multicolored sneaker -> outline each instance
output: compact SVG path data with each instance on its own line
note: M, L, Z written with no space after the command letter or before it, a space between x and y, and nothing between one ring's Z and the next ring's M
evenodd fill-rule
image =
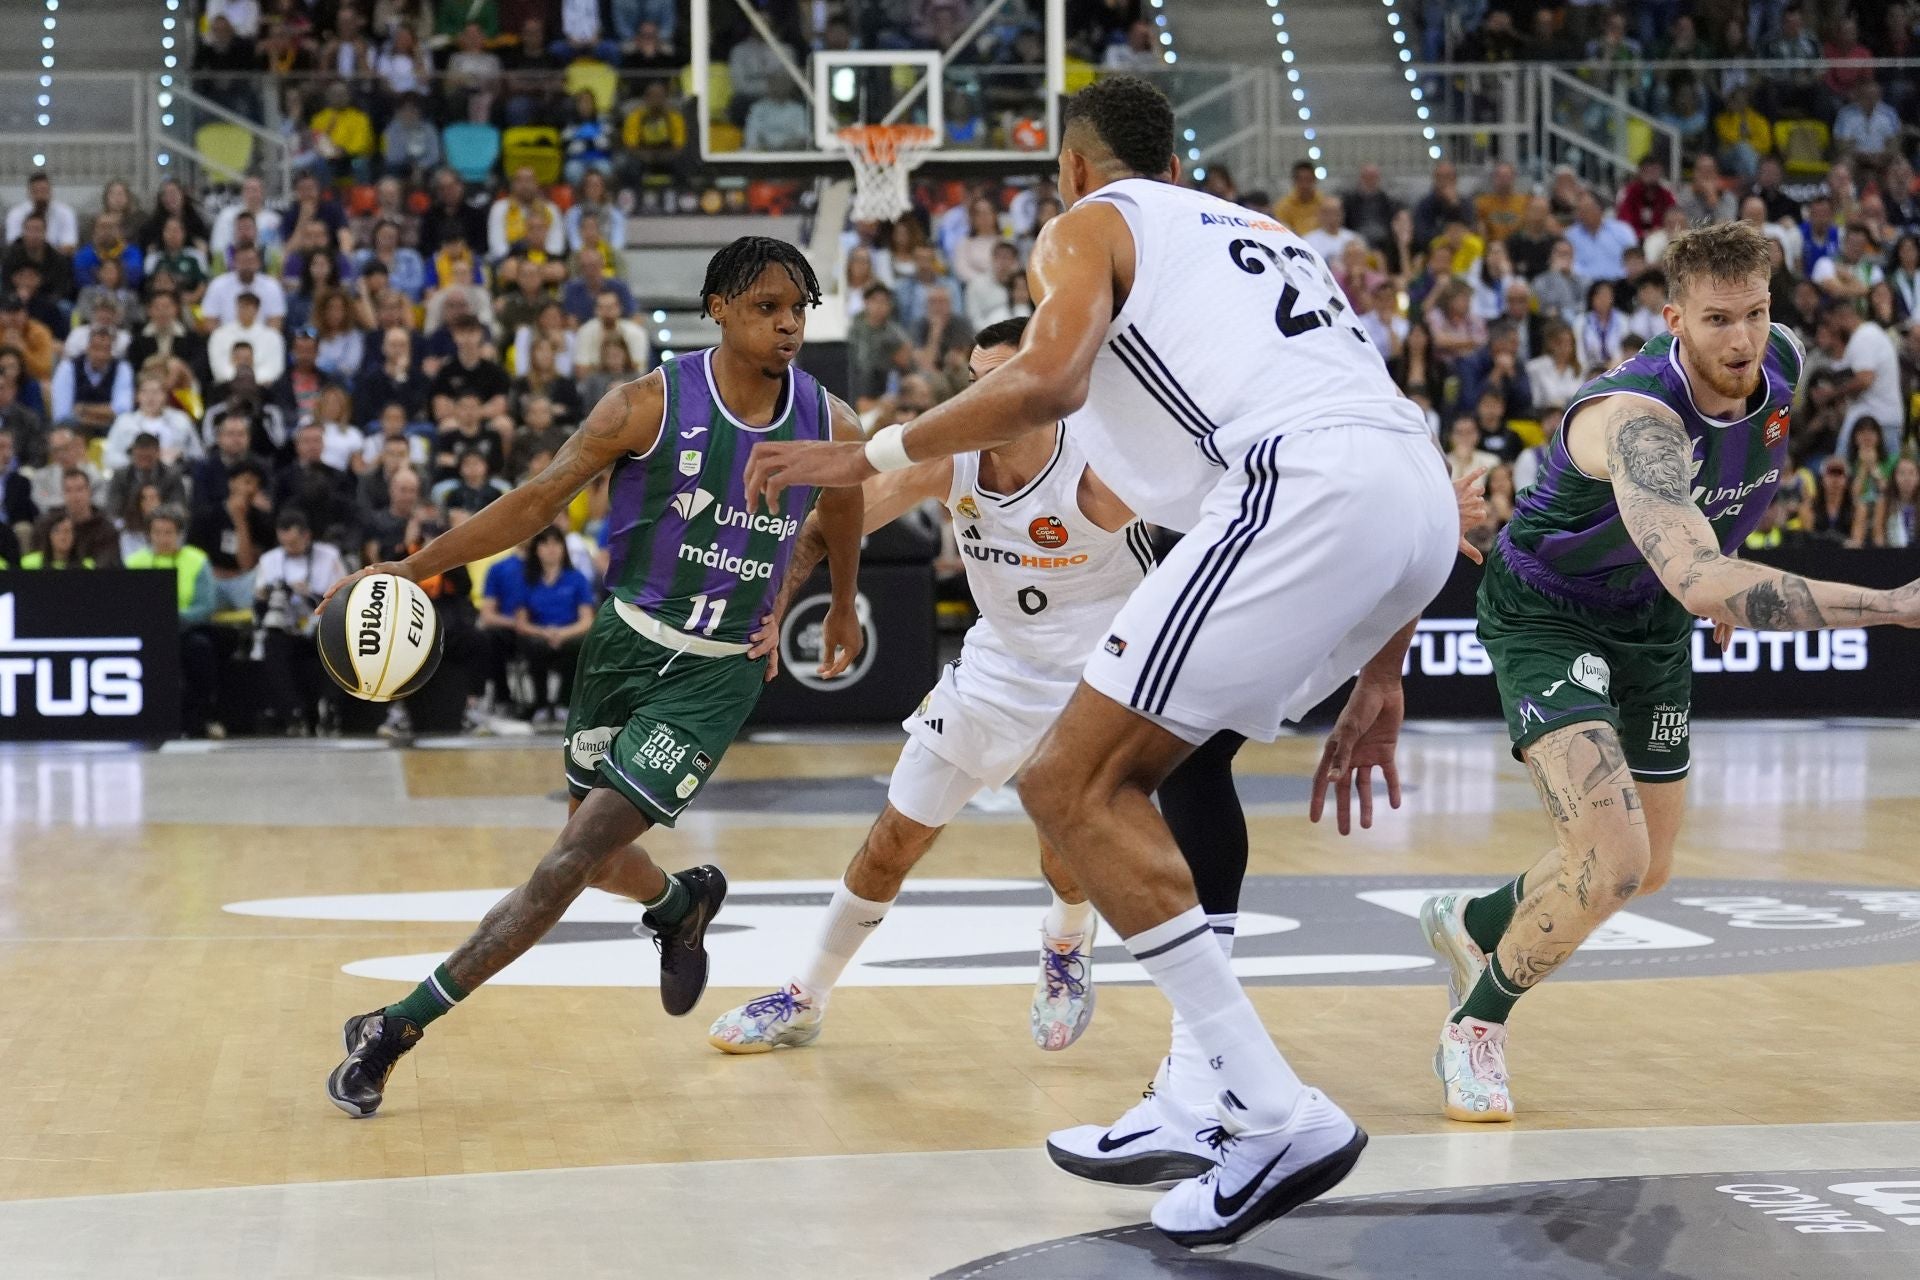
M1166 1091L1170 1063L1164 1059L1159 1072L1142 1094L1142 1099L1109 1126L1084 1125L1051 1133L1046 1142L1047 1155L1060 1170L1085 1180L1116 1186L1165 1189L1210 1170L1216 1162L1216 1150L1204 1138L1217 1124L1211 1116L1184 1106Z
M1433 1066L1444 1087L1444 1113L1451 1120L1473 1123L1509 1123L1515 1116L1505 1060L1507 1027L1469 1017L1457 1023L1450 1020L1444 1025Z
M1043 1050L1059 1051L1073 1044L1089 1025L1094 1012L1095 992L1092 977L1092 954L1099 920L1094 916L1083 934L1058 937L1042 933L1038 973L1030 1010L1030 1025L1034 1043Z
M803 993L798 984L790 985L725 1013L711 1025L708 1042L723 1052L731 1054L750 1054L768 1052L779 1047L803 1047L812 1043L821 1033L825 1009Z
M1426 899L1420 908L1419 921L1427 943L1446 966L1449 990L1449 1010L1459 1009L1487 967L1486 955L1467 933L1464 921L1465 906L1473 895L1465 893L1450 893Z

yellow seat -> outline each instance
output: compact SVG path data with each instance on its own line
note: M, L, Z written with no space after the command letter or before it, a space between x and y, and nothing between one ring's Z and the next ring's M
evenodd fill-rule
M252 164L254 148L254 134L240 126L223 122L210 122L196 128L193 144L210 176L221 181L238 182L246 175Z
M604 62L592 59L582 59L571 63L565 69L565 89L570 98L582 91L591 92L594 96L597 111L604 115L610 111L618 93L618 77L614 68Z
M1626 149L1629 159L1636 165L1653 150L1653 132L1651 127L1646 121L1631 117L1627 121Z
M723 119L718 119L711 122L709 132L709 148L714 154L738 151L744 148L744 134L741 128Z
M1822 178L1830 167L1827 156L1831 132L1823 122L1813 119L1789 119L1775 122L1773 128L1776 153L1780 156L1786 174L1791 177Z
M1098 70L1094 64L1083 59L1068 55L1065 60L1064 81L1065 91L1069 96L1092 84L1098 77Z
M681 77L683 96L701 98L709 119L716 121L726 119L733 92L729 67L723 61L710 64L706 91L703 95L694 81L691 65L684 70Z
M550 186L559 180L563 163L563 152L559 131L549 126L531 125L510 127L503 131L501 142L502 171L509 174L524 166L530 168L541 186Z

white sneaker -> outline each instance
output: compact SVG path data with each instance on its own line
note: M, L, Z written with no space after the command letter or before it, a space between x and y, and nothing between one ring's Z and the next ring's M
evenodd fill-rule
M1504 1056L1508 1028L1470 1017L1445 1023L1434 1060L1434 1071L1443 1083L1445 1115L1452 1120L1473 1123L1505 1123L1513 1121L1515 1114Z
M1220 1152L1217 1168L1174 1187L1154 1205L1150 1221L1174 1242L1189 1248L1226 1247L1338 1185L1356 1164L1369 1138L1344 1112L1317 1090L1307 1090L1284 1126L1260 1131L1243 1128L1244 1111L1230 1092L1219 1095L1219 1124L1206 1138Z
M1092 976L1092 953L1097 932L1097 917L1090 917L1086 931L1082 934L1058 937L1042 933L1038 973L1030 1010L1030 1025L1034 1043L1043 1050L1057 1051L1072 1045L1088 1027L1094 1012L1095 992Z
M1046 1143L1047 1154L1056 1166L1073 1176L1107 1185L1165 1189L1213 1168L1216 1154L1202 1136L1216 1127L1212 1117L1184 1106L1165 1091L1169 1062L1164 1060L1158 1074L1137 1103L1110 1126L1085 1125L1050 1133Z
M709 1029L709 1043L721 1051L732 1054L750 1054L768 1052L779 1047L801 1047L811 1044L821 1033L825 1009L803 993L798 985L790 983L782 989L751 1001L720 1016Z
M1460 1007L1485 970L1487 957L1467 932L1464 921L1464 909L1471 896L1464 893L1452 893L1426 899L1420 908L1419 921L1426 940L1447 968L1450 1012Z

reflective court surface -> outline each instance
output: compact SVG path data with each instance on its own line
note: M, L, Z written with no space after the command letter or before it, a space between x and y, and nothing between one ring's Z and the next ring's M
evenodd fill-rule
M711 1018L788 977L839 874L881 801L897 735L762 739L736 748L683 826L647 841L668 867L717 861L735 886L711 939L715 985L690 1018L665 1017L638 906L589 891L551 937L442 1021L397 1069L378 1117L349 1121L323 1095L345 1017L403 995L539 857L562 816L557 739L434 744L248 744L159 752L14 748L0 753L0 1055L0 1275L30 1277L477 1276L1188 1277L1909 1277L1920 1274L1920 1102L1911 1085L1920 1025L1920 731L1907 724L1699 725L1690 815L1672 887L1623 915L1515 1012L1511 1056L1520 1123L1487 1131L1444 1121L1430 1063L1445 987L1412 917L1427 892L1499 884L1535 859L1548 830L1503 738L1478 726L1420 726L1402 744L1406 805L1346 841L1303 815L1316 736L1247 748L1238 764L1254 845L1235 964L1299 1073L1342 1103L1375 1139L1338 1199L1301 1211L1227 1254L1185 1256L1142 1227L1153 1197L1067 1179L1040 1151L1049 1130L1114 1118L1136 1099L1165 1047L1167 1006L1116 944L1097 953L1098 1015L1081 1043L1058 1055L1034 1049L1025 1024L1041 890L1033 836L1010 792L981 798L946 835L848 973L814 1047L732 1059L705 1044Z

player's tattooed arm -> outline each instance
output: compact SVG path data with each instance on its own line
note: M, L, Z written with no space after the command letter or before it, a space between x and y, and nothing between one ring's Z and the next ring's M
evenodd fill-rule
M1638 397L1618 396L1597 405L1605 431L1607 469L1623 521L1633 541L1668 591L1694 614L1720 624L1772 631L1797 631L1887 623L1920 626L1920 582L1888 591L1814 580L1723 554L1713 527L1692 499L1693 447L1676 413Z

